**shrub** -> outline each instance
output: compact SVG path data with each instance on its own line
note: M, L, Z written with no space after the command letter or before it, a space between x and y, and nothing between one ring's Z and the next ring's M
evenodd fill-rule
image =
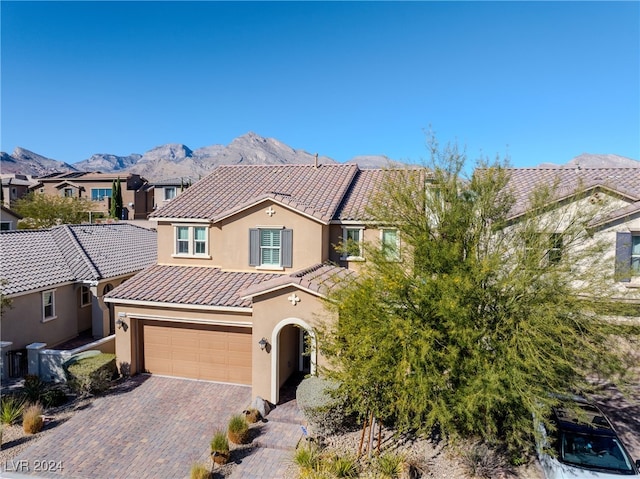
M111 381L116 375L116 363L114 354L99 353L99 354L82 358L65 365L65 370L69 384L72 390L82 396L92 394L103 392L109 387Z
M67 396L63 389L59 386L55 386L47 389L39 396L39 400L45 408L53 407L57 407L63 404L67 401Z
M297 404L307 420L313 431L318 435L324 436L333 434L344 431L347 425L347 420L345 399L341 397L334 397L336 391L338 387L338 383L314 376L312 376L303 380L298 387L296 393Z
M39 376L31 374L27 374L24 379L23 389L25 394L28 401L34 403L40 400L40 398L43 393L45 389L46 385L40 378Z
M215 432L210 444L211 448L212 456L213 461L218 464L224 464L228 461L229 457L229 449L230 451L229 442L227 436L224 431L220 430Z
M210 471L202 464L197 463L193 464L190 470L190 479L210 479L211 475Z
M38 403L30 405L26 407L23 413L23 427L24 431L28 434L35 434L41 431L43 427L44 423L42 416L43 412L42 406Z
M341 456L335 456L332 460L330 467L330 469L334 476L338 478L354 478L358 476L358 464L356 458L349 455L339 457Z
M11 425L19 419L23 411L25 403L23 399L10 395L5 395L0 400L0 422L3 424Z
M504 466L503 462L499 454L484 443L477 443L462 453L462 461L464 465L472 475L479 477L488 479L499 476Z
M321 462L320 452L316 445L308 444L299 448L294 452L293 462L301 469L301 473L306 471L307 472L314 471L318 469Z
M388 452L377 457L376 462L376 469L380 472L380 477L392 479L400 477L404 471L405 465L405 457L400 454Z
M228 436L230 441L235 444L245 444L249 438L248 424L244 416L244 415L239 414L231 417L229 421L228 428Z

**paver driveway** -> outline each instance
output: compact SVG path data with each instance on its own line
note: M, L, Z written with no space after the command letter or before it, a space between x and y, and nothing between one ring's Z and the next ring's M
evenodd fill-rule
M49 461L62 464L63 470L59 473L38 473L40 477L74 479L101 479L128 478L171 479L188 478L191 465L195 462L211 463L209 456L209 442L216 428L225 429L230 415L240 413L251 401L250 387L142 375L129 379L130 390L97 398L85 410L79 411L70 419L14 459L14 464L23 459L31 463Z

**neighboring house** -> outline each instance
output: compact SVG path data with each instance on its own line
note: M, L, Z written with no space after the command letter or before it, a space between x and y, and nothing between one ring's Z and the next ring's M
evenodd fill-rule
M251 385L253 394L277 403L281 387L294 373L313 373L320 362L315 346L315 332L318 322L328 317L322 302L328 287L363 261L362 241L383 239L396 245L400 239L394 229L379 230L370 226L364 210L368 198L387 172L382 170L360 170L357 165L332 164L328 165L250 165L218 166L213 172L151 215L157 221L158 241L158 264L146 270L108 294L106 301L113 304L117 319L116 348L119 363L127 363L132 373L146 371L166 375ZM348 238L355 247L348 256L342 256L334 247Z
M11 307L3 311L0 321L0 335L3 355L10 351L21 350L31 343L44 343L51 348L88 330L97 339L113 334L115 327L113 312L103 301L104 295L144 268L156 262L157 240L156 232L128 224L115 224L90 224L57 226L52 229L8 231L0 233L0 274L2 295L11 300Z
M8 231L17 229L18 220L22 219L22 216L6 207L3 204L0 208L0 231Z
M190 177L183 177L179 178L166 179L154 182L154 209L162 207L182 193L196 181L196 180Z
M540 213L541 218L552 216L560 221L546 221L548 230L540 233L549 234L549 259L557 261L563 255L572 253L558 235L562 230L562 219L571 217L571 211L597 207L600 211L587 226L593 242L598 241L605 245L603 256L611 270L605 272L615 278L614 291L619 299L631 302L640 302L640 202L640 168L575 168L557 167L555 168L535 168L509 169L509 186L515 197L515 204L511 212L511 221L516 221L527 212L529 195L540 185L554 186L554 193L549 210Z
M55 173L38 178L38 184L31 189L44 194L87 199L94 202L95 206L93 211L102 213L107 217L110 212L110 206L113 182L121 179L121 188L123 203L123 219L146 219L153 210L154 201L153 194L153 186L144 178L137 174L129 174L120 175L112 173L88 172L72 172L68 173Z
M2 204L8 208L12 208L17 200L20 199L28 193L31 187L38 183L27 175L17 174L5 174L1 176L2 190Z

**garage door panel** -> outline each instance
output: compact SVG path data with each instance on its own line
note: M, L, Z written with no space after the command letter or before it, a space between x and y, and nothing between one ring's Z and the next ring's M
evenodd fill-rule
M150 321L142 323L144 369L152 373L207 380L245 384L251 384L251 331L248 329L208 326L193 324L158 324Z

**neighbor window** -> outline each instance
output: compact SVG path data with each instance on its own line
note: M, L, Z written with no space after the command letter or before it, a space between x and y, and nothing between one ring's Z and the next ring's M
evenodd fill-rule
M343 248L341 258L342 260L362 259L363 255L363 245L364 229L361 227L343 227L342 246Z
M558 233L554 233L550 235L549 240L550 243L548 252L547 253L547 259L550 264L559 264L562 258L563 240L562 235Z
M73 188L65 188L64 191L64 196L67 197L72 197L74 196L73 192Z
M176 240L175 247L175 254L185 256L208 256L208 240L207 227L203 226L175 226L175 233Z
M631 262L631 271L634 276L640 275L640 235L632 235Z
M165 187L164 190L164 197L165 201L171 200L172 199L176 197L176 187Z
M6 231L11 230L11 222L9 221L0 221L0 231Z
M91 292L89 287L85 286L81 286L81 306L86 306L91 304L92 300Z
M55 318L55 290L47 291L42 293L42 313L43 321L51 320Z
M292 267L292 230L281 228L257 228L250 230L250 249L249 254L250 258L249 265L271 269L276 268Z
M399 237L398 230L393 228L385 228L381 230L381 245L382 251L385 257L389 261L398 261L400 258L400 250Z
M91 191L91 200L94 201L101 201L105 198L111 198L112 190L111 188L92 188Z

